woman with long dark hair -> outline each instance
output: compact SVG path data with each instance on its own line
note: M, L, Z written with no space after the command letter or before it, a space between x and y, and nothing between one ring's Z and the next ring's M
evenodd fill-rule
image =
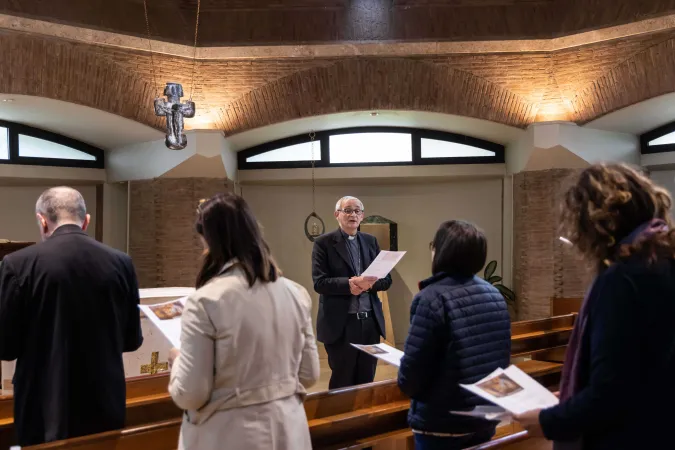
M205 253L196 284L197 290L188 298L182 315L181 350L172 350L171 359L172 365L169 391L176 404L185 411L179 444L181 450L227 449L266 450L272 448L281 450L312 449L303 402L306 389L317 382L319 374L319 362L310 314L311 300L306 290L299 285L283 277L272 257L255 218L243 198L232 194L219 194L199 205L196 230L205 245Z
M543 435L554 442L555 449L612 450L674 448L669 429L675 421L675 305L675 231L670 215L672 201L667 191L654 184L645 174L624 164L596 164L584 170L564 197L562 208L562 233L596 269L596 276L583 303L568 345L560 391L560 405L541 411L531 411L516 418L534 435Z

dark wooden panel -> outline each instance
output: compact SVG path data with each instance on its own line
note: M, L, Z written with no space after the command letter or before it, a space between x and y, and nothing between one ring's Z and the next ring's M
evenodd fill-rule
M581 307L582 301L583 303L583 298L578 297L576 298L551 298L550 302L551 306L551 316L557 316L578 313Z
M675 8L674 0L395 0L371 0L364 2L340 0L203 0L201 6L203 13L200 22L200 44L207 45L291 44L301 42L392 40L448 40L542 38L614 25L671 13ZM0 12L140 36L146 35L142 0L0 0ZM163 40L192 44L197 0L148 0L149 19L153 36Z
M32 242L7 241L0 240L0 261L7 255L22 249L36 243Z

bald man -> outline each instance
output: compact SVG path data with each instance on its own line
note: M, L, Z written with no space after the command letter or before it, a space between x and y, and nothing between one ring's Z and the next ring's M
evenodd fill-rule
M18 251L5 257L0 268L0 360L17 360L14 382L14 422L19 445L25 446L116 429L123 428L125 420L125 375L121 353L138 350L142 342L137 278L130 257L98 242L86 234L90 220L84 200L78 191L66 186L45 190L36 203L36 215L43 242Z

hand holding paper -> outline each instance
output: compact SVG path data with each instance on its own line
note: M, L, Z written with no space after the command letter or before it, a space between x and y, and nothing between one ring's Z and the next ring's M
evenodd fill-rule
M350 281L363 291L369 290L378 279L377 277L366 277L360 276L362 277L353 277Z

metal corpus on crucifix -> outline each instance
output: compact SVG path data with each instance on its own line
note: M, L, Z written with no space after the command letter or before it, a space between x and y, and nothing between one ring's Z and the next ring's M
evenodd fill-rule
M152 352L151 357L151 363L149 364L141 365L140 374L149 374L153 375L159 372L168 370L168 362L159 363L159 352Z
M196 20L195 29L192 63L191 89L189 100L182 104L180 100L184 95L182 85L178 83L167 82L164 92L165 99L158 96L154 102L155 115L162 117L166 117L166 136L165 143L168 148L174 150L179 150L184 149L187 145L187 138L183 132L184 128L184 118L193 118L195 115L195 104L192 100L192 96L194 91L195 81L197 46L201 0L197 0ZM151 67L156 88L159 93L159 85L157 82L156 68L152 50L152 43L148 13L147 0L143 0L145 18L151 62Z
M168 148L174 150L180 150L185 148L187 144L187 136L183 133L184 127L184 118L192 118L195 114L195 104L191 99L181 104L180 99L183 95L182 85L177 83L167 83L164 92L166 99L162 98L155 99L154 103L155 115L162 117L166 117L166 123L167 129L165 143Z

